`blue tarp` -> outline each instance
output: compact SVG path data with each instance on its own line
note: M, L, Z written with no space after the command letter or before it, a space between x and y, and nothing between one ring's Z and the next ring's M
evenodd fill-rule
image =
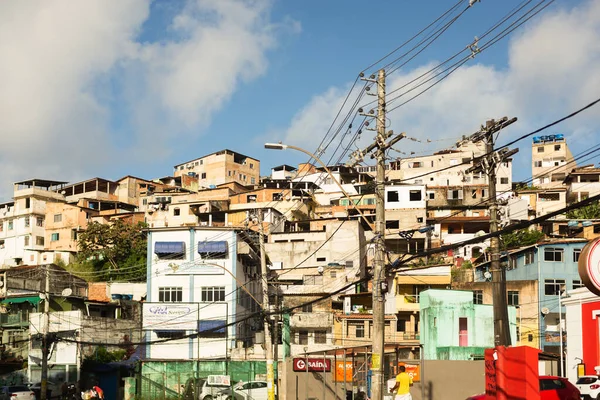
M202 254L203 253L228 253L228 246L226 241L206 241L202 242L198 242L198 253Z
M225 320L199 320L198 327L198 333L226 333L226 324L227 324Z
M154 253L156 254L185 254L185 242L155 242Z

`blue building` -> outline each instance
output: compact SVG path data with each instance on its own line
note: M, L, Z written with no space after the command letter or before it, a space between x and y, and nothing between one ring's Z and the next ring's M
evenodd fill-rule
M501 255L501 261L506 267L506 282L519 281L533 281L537 282L538 337L541 350L558 354L560 346L559 329L559 316L562 311L564 321L565 307L559 313L559 296L561 292L569 291L583 286L579 276L577 263L582 249L588 241L584 239L562 239L558 240L548 241L510 251ZM489 273L490 263L486 262L476 266L474 278L476 282L491 281L491 274ZM512 293L507 293L511 305L511 296L519 296L519 293Z

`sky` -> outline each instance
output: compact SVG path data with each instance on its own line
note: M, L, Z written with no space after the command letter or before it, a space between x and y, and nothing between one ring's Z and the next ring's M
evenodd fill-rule
M361 116L355 117L352 129L340 119L333 125L341 134L328 132L339 110L354 117L356 110L342 104L361 70L368 76L383 67L387 73L388 128L408 135L390 151L389 157L431 153L454 145L463 135L473 134L488 118L515 117L519 120L498 137L499 145L560 118L600 97L600 2L592 0L483 0L468 7L469 0L394 1L322 0L203 0L37 1L23 0L16 2L0 2L0 201L10 201L13 181L38 178L75 182L95 177L111 179L132 175L150 179L172 174L174 165L226 148L260 159L262 175L267 175L273 165L306 163L308 157L298 152L265 150L264 142L284 142L312 151L323 150L321 158L328 163L347 162L348 156L338 149L363 147L372 141L374 133L365 129L355 138ZM544 133L564 133L574 156L596 145L600 114L600 104ZM406 55L398 62L388 66L426 36L420 36L381 62L377 62L416 34L457 3L449 18L462 14L423 51ZM459 52L462 59L477 36L479 50L458 69L423 94L402 104L437 80L422 82L432 75L422 75ZM517 143L520 150L514 159L513 181L531 178L531 138ZM513 20L541 2L539 13L503 38L497 37ZM503 17L522 6L513 19L487 34ZM360 80L348 96L352 105L364 83ZM373 96L362 96L357 104L371 103ZM584 160L586 164L597 163L597 157Z

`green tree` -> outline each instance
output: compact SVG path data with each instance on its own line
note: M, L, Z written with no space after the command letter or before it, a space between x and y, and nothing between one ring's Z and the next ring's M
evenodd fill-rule
M568 211L566 215L568 219L600 219L600 206L599 202L595 202L586 206Z
M521 247L531 245L536 243L544 237L544 233L540 231L536 230L522 229L506 234L500 236L502 247L505 249L509 249Z
M111 224L103 224L96 222L91 222L86 229L78 238L78 245L79 251L78 255L79 269L90 270L104 273L96 275L101 279L145 279L146 261L146 245L147 241L145 232L146 223L130 224L118 220Z

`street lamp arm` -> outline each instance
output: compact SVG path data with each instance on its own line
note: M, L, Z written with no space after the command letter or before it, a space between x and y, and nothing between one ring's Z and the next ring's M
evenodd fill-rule
M264 310L262 303L260 302L246 289L245 284L241 283L233 273L229 270L223 266L215 263L209 263L202 261L200 265L205 265L217 267L222 269L231 275L234 279L245 292Z

